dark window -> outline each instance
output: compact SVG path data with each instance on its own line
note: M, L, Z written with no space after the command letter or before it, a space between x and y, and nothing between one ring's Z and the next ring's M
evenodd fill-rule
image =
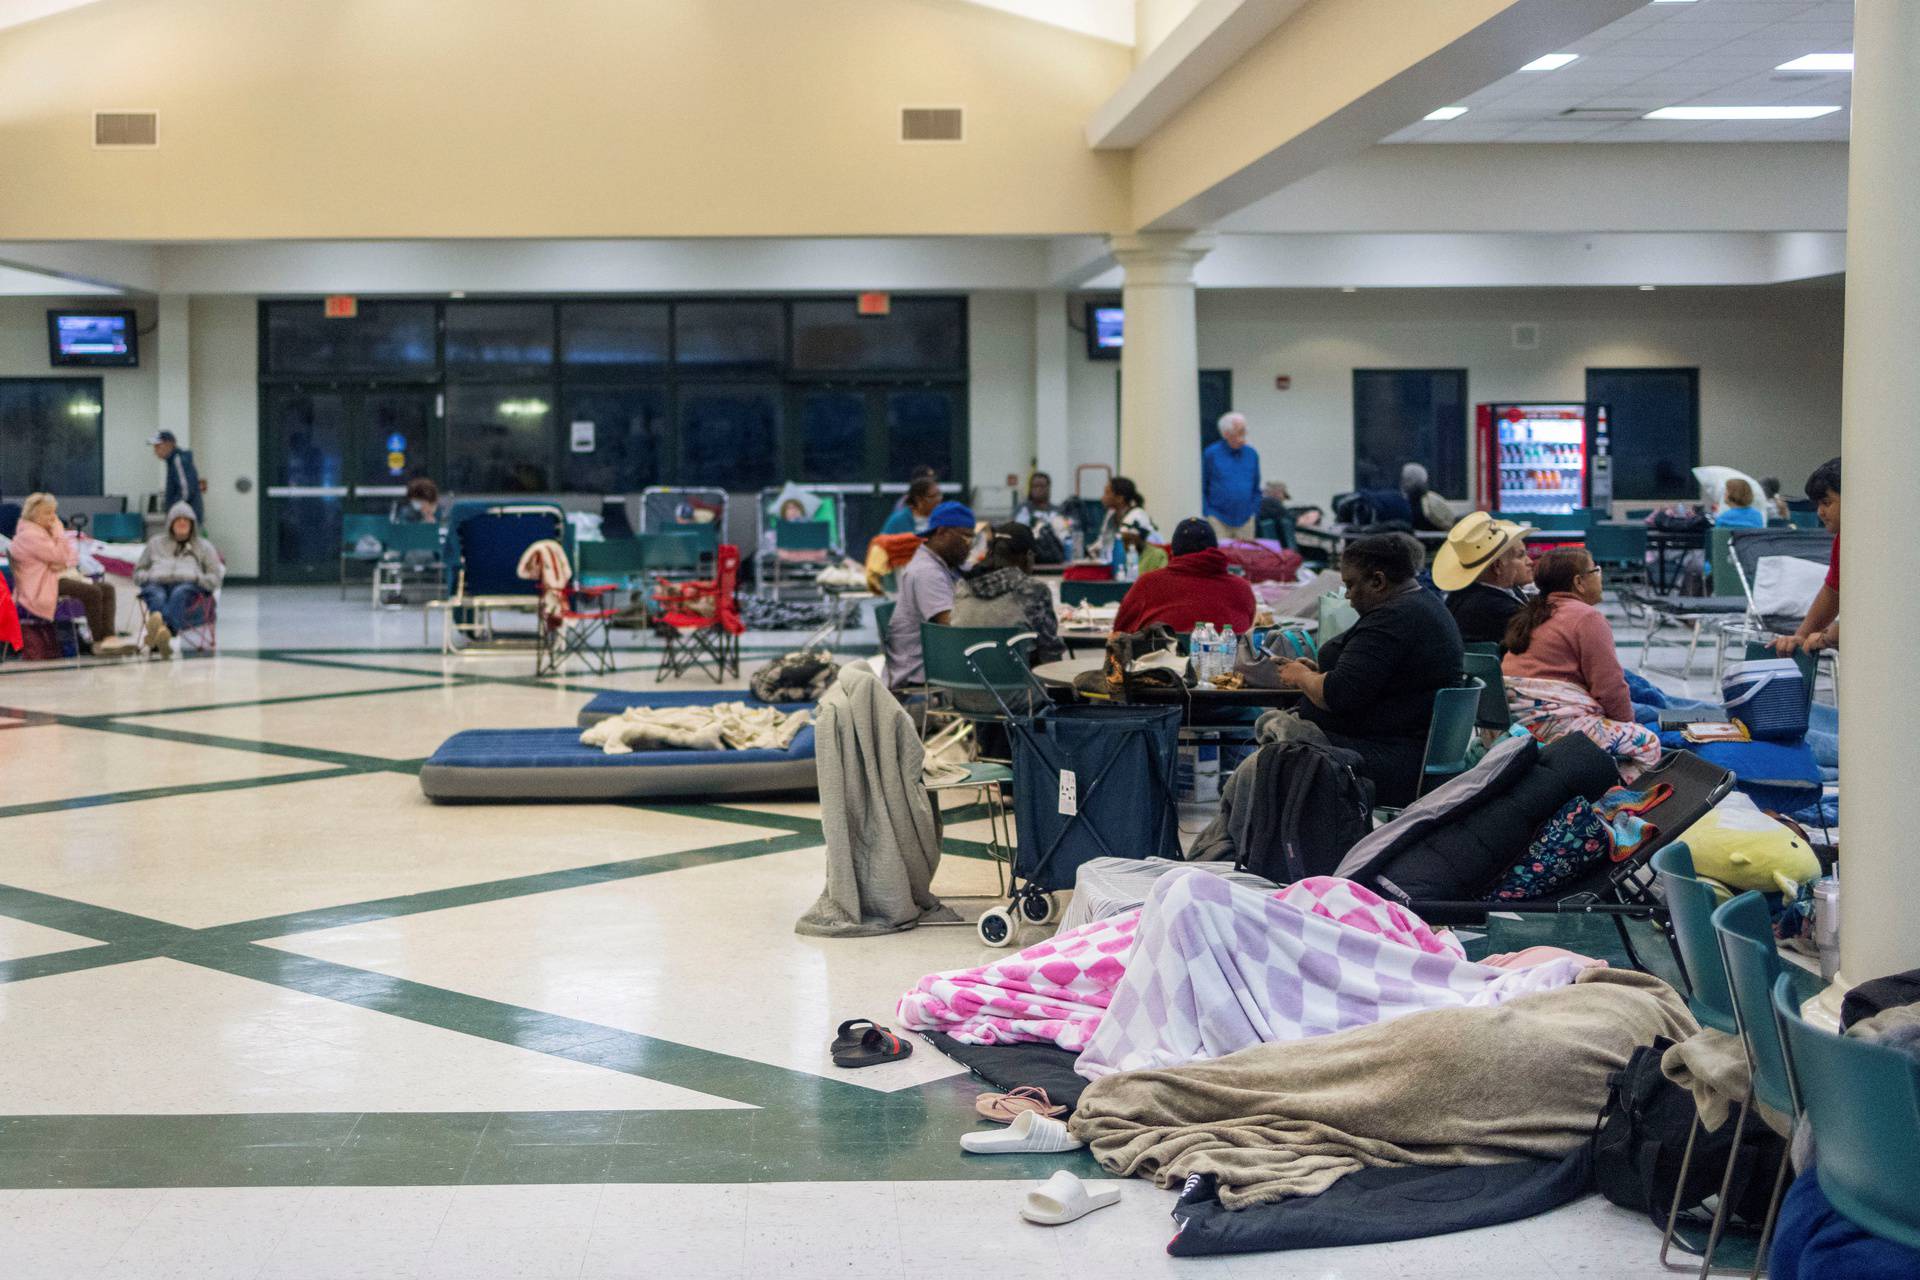
M1615 499L1648 500L1691 497L1697 492L1691 469L1699 464L1698 368L1652 368L1598 369L1587 369L1586 399L1608 408Z
M553 488L554 416L547 384L507 385L455 385L446 390L448 487L459 493L543 493Z
M446 368L449 377L536 377L548 371L554 360L554 306L543 303L450 303L446 309Z
M16 501L29 492L46 491L56 494L95 495L102 493L103 383L99 377L68 378L0 379L0 496ZM11 536L11 527L0 532Z
M645 302L590 302L561 304L560 313L562 359L570 375L589 376L663 368L670 360L670 320L668 304Z
M886 316L859 316L852 300L803 300L793 303L793 368L799 370L830 372L951 372L965 368L965 308L960 298L895 298Z
M884 479L895 482L908 481L916 467L924 464L933 467L943 481L951 481L962 475L962 459L957 427L962 420L957 391L944 389L903 389L886 393L887 462Z
M667 437L667 389L663 386L611 388L577 388L567 391L561 430L563 452L561 487L568 491L609 494L632 492L663 483L666 473L664 454Z
M1354 370L1354 400L1355 487L1359 489L1398 489L1402 465L1417 462L1427 467L1431 489L1445 496L1464 497L1468 491L1466 456L1467 418L1467 378L1465 369Z
M679 414L681 459L679 483L690 486L723 488L733 492L757 490L777 481L777 443L780 437L780 396L776 387L699 386L682 388Z
M797 429L799 437L798 479L803 482L847 482L867 479L869 394L858 390L817 389L800 394Z
M1231 410L1233 405L1232 384L1232 370L1202 369L1199 373L1199 409L1201 446L1202 450L1221 439L1218 426L1219 419Z
M684 369L717 373L774 372L782 365L785 341L783 305L776 301L694 301L674 304L675 360Z
M326 319L320 301L266 303L266 348L263 361L265 372L275 375L379 375L416 377L434 374L439 366L435 304L424 302L361 302L355 318Z

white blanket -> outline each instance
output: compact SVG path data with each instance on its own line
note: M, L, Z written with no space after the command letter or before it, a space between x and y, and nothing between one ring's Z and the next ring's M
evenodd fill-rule
M588 727L579 737L583 745L600 747L610 755L636 750L664 748L707 751L761 749L786 750L800 730L811 722L811 713L803 709L787 713L771 707L751 707L741 702L681 707L635 707Z

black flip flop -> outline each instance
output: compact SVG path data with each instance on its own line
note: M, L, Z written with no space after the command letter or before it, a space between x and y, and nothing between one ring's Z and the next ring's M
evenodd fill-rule
M837 1029L836 1037L830 1047L832 1053L837 1054L857 1048L861 1043L866 1030L880 1025L869 1019L857 1018L842 1022Z
M912 1045L896 1036L890 1030L876 1026L868 1029L857 1046L848 1050L834 1052L833 1061L836 1066L852 1069L905 1059L912 1055Z

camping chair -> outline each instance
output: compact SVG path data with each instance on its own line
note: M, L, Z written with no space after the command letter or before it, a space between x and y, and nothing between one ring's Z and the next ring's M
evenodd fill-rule
M811 566L815 573L830 560L833 541L833 526L828 520L779 520L775 523L771 589L774 598L779 599L782 582L791 571L797 579L812 580L804 573L803 566Z
M715 577L711 580L674 582L659 578L653 598L662 610L655 625L665 644L656 680L711 668L717 684L730 675L739 676L739 638L746 628L738 610L736 598L741 557L738 547L725 543L718 548Z
M492 614L498 611L539 612L540 584L519 577L517 571L521 555L536 541L550 538L565 545L567 532L565 513L554 504L491 504L461 518L458 511L450 532L456 552L453 588L448 597L429 603L427 618L435 608L443 612L442 653L449 655L485 647L500 648L515 644L539 643L537 636L498 637L492 628Z
M595 555L587 549L606 544L593 542L578 544L570 578L555 592L542 593L536 647L536 678L558 674L568 661L578 656L593 674L606 674L614 670L614 657L611 648L611 622L621 611L607 602L617 587L613 584L583 584L583 562L591 563Z
M436 523L424 521L405 523L388 522L383 534L385 554L374 566L372 581L373 604L378 608L391 600L396 606L405 602L409 580L433 582L444 573L441 529Z
M1483 685L1478 707L1477 728L1503 734L1512 724L1511 709L1507 703L1500 657L1496 654L1477 652L1470 647L1464 658L1464 674Z
M1482 680L1469 678L1459 686L1437 690L1423 758L1422 772L1415 795L1421 794L1436 780L1445 781L1464 773L1473 763L1471 751L1482 698L1488 688Z
M345 600L347 585L347 567L350 562L377 564L386 553L388 532L391 526L389 518L383 515L347 514L342 517L339 565L340 598ZM369 541L376 545L362 546Z
M1788 967L1775 946L1770 910L1762 894L1750 890L1717 907L1711 916L1725 968L1740 1035L1749 1066L1750 1084L1733 1134L1732 1155L1720 1189L1715 1224L1709 1236L1702 1268L1708 1267L1724 1226L1731 1181L1742 1133L1755 1103L1791 1117L1797 1110L1778 1024L1772 1015L1771 992ZM1772 1189L1751 1276L1756 1278L1765 1260L1790 1161L1783 1158ZM1815 981L1807 995L1819 988Z
M640 496L640 532L644 534L671 531L703 532L718 546L720 536L727 526L728 494L724 489L657 486L644 489Z
M1792 529L1731 530L1726 554L1715 559L1715 579L1718 592L1722 565L1745 601L1744 618L1722 621L1720 642L1716 647L1716 685L1723 674L1727 643L1744 638L1742 630L1791 635L1805 615L1762 615L1755 592L1762 560L1779 556L1801 560L1824 568L1831 563L1832 537L1823 532Z
M578 544L574 561L576 579L589 586L611 586L626 596L608 625L616 627L646 627L649 617L645 580L656 565L649 554L650 542L638 536ZM671 539L674 535L651 535L655 539Z
M1063 606L1072 607L1085 603L1093 607L1103 607L1119 604L1132 586L1132 582L1083 580L1067 581L1063 580L1060 585L1060 601Z
M1680 672L1690 672L1705 627L1743 618L1749 608L1733 575L1721 576L1728 559L1727 547L1735 530L1721 528L1709 531L1708 546L1709 565L1714 567L1713 596L1700 597L1658 592L1632 586L1623 587L1618 593L1622 606L1640 609L1647 618L1638 670L1646 671L1651 654L1668 622L1687 631L1686 658Z
M1920 1250L1920 1061L1892 1047L1825 1031L1808 1023L1799 1012L1801 996L1793 972L1779 976L1772 991L1772 1007L1784 1040L1789 1081L1801 1111L1811 1125L1818 1153L1815 1166L1819 1187L1836 1210L1854 1224L1879 1237Z
M1630 582L1644 582L1646 574L1647 531L1645 525L1597 521L1587 530L1586 546L1595 564L1607 571L1610 582L1616 586L1616 596L1621 594L1619 588Z

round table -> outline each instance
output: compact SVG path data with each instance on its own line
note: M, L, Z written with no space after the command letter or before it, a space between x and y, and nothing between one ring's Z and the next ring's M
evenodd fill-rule
M1116 700L1139 705L1180 705L1189 708L1189 713L1230 708L1259 707L1286 707L1296 705L1302 696L1298 690L1239 689L1225 690L1204 686L1180 689L1140 686L1132 689ZM1033 675L1051 690L1081 696L1073 685L1078 675L1104 670L1105 652L1092 656L1067 658L1033 667Z

